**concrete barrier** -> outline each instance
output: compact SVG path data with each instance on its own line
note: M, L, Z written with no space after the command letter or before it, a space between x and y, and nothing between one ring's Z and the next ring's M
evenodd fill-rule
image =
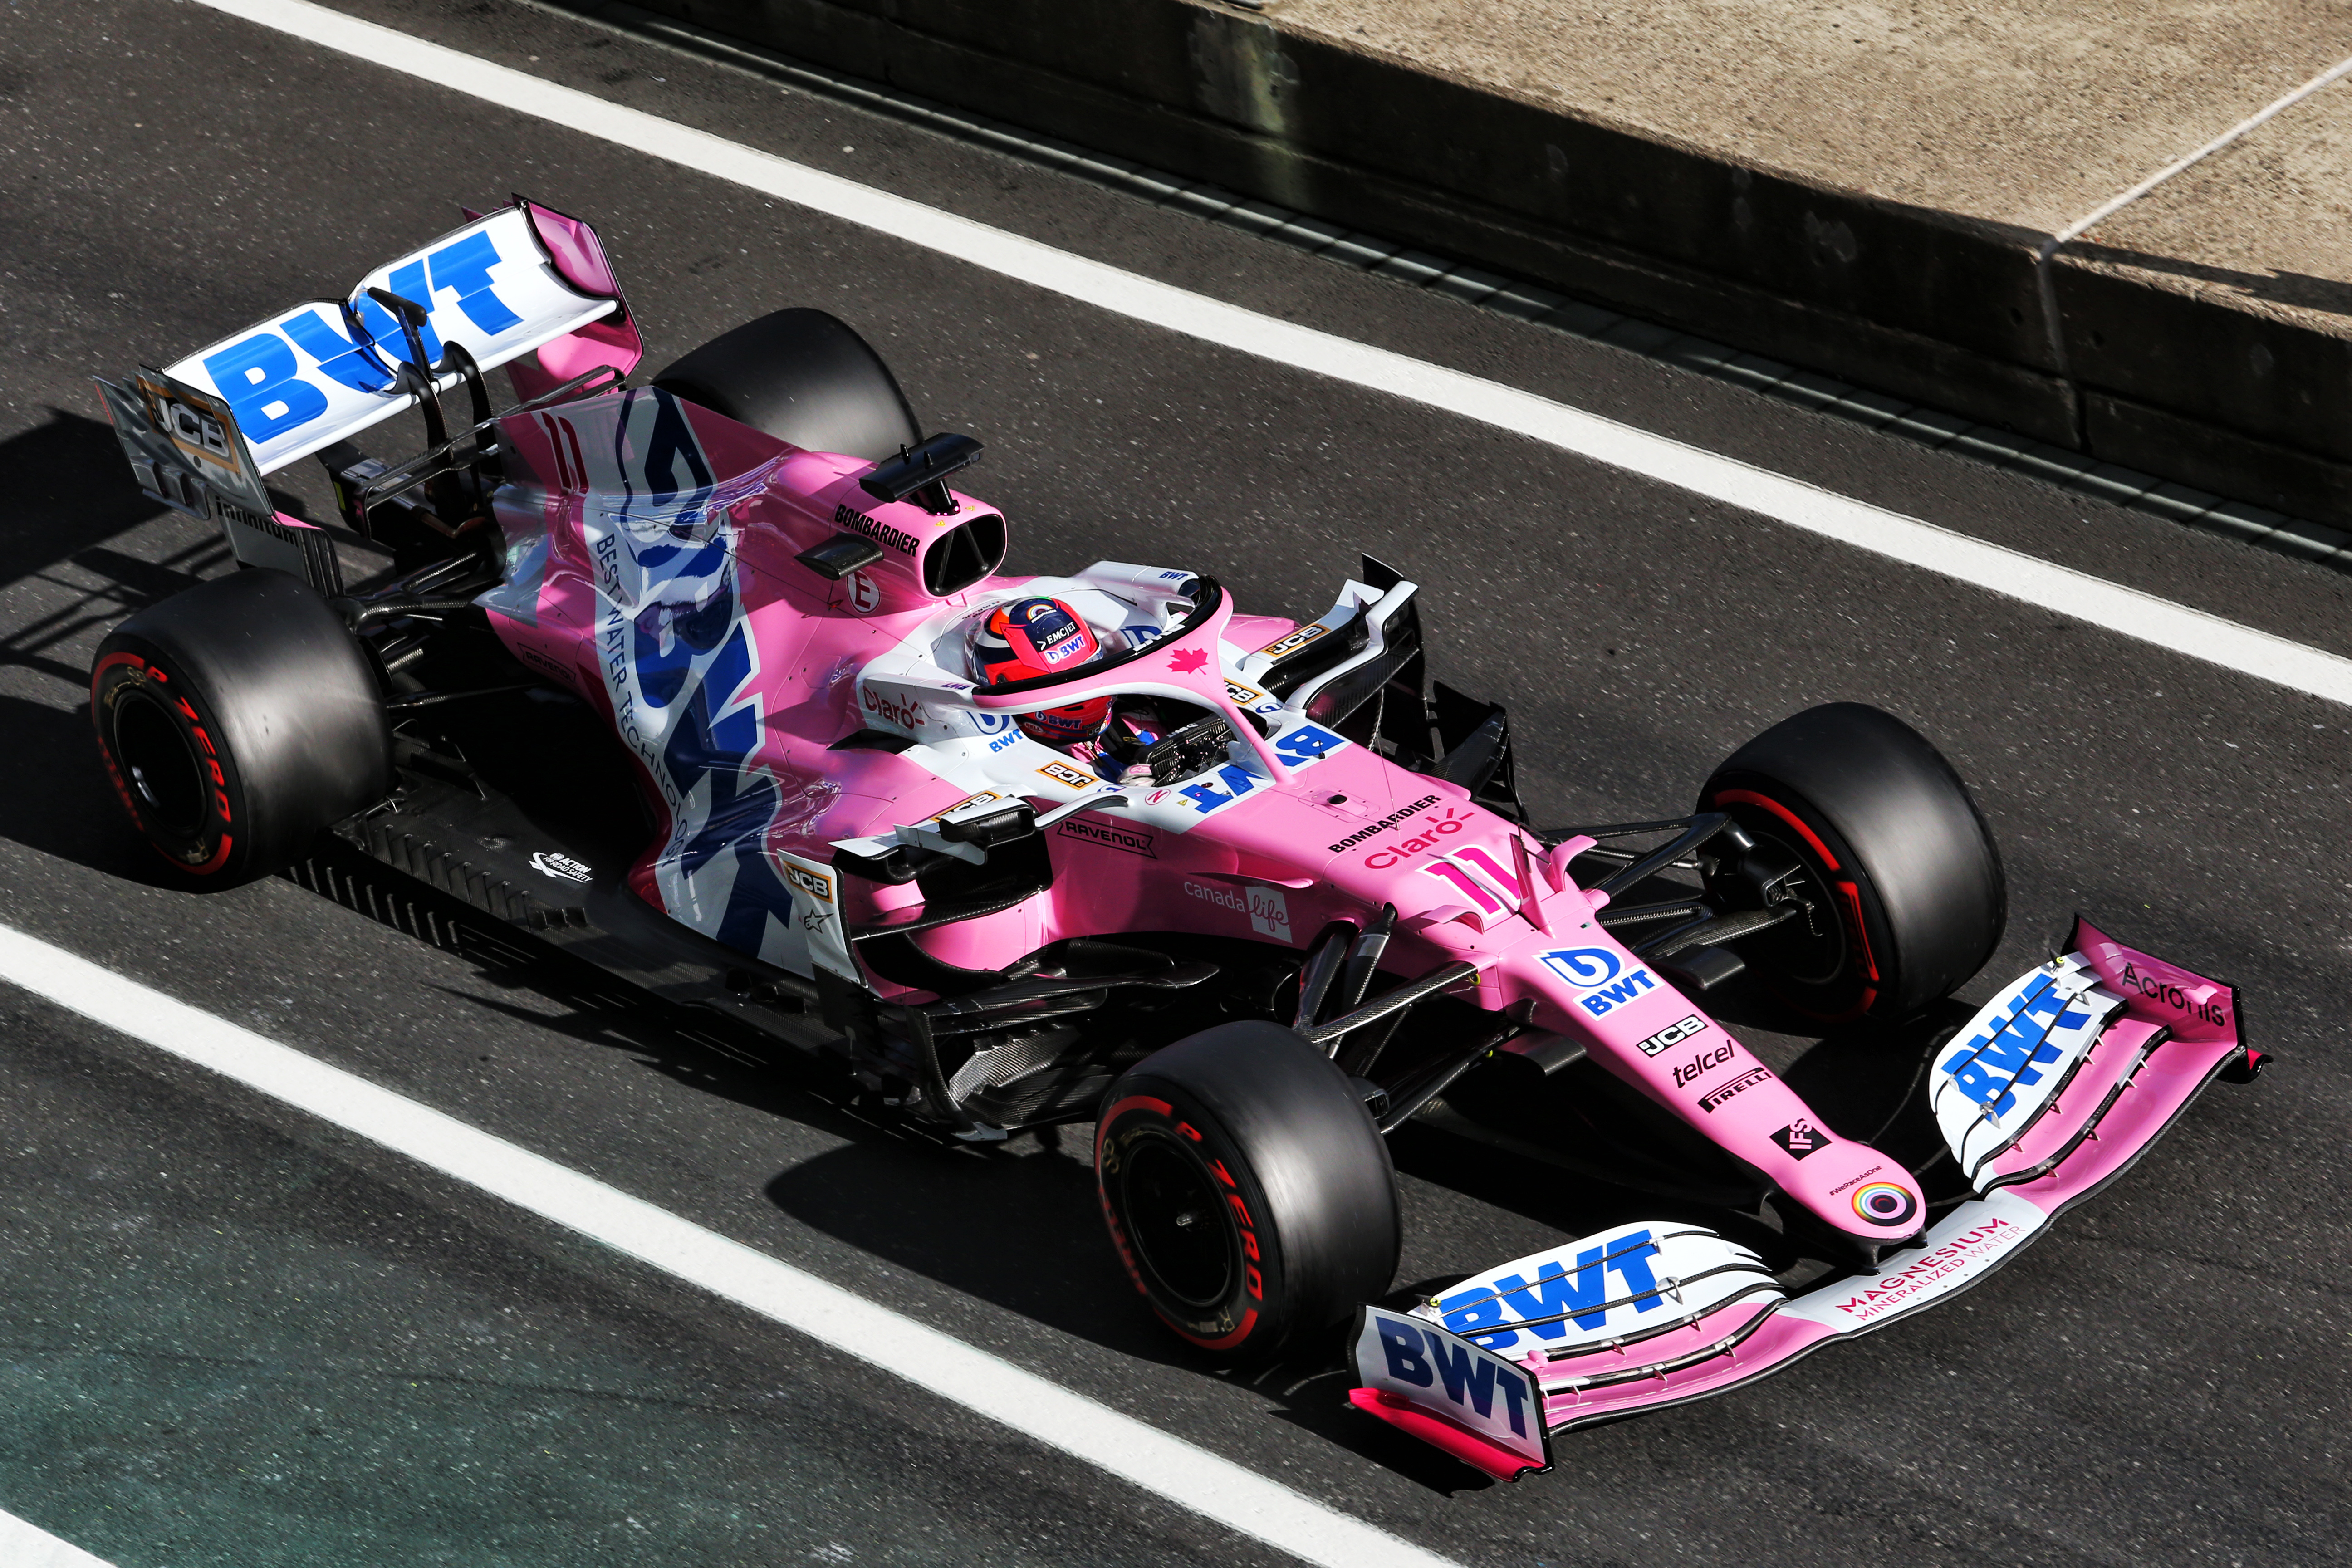
M2307 150L2315 118L2335 135L2337 100L2322 94L2061 248L2057 215L2083 209L2292 86L2342 42L2302 26L2304 0L2261 0L2290 13L2241 82L2196 81L2176 93L2186 126L2141 126L2071 179L2063 141L2036 131L2010 190L2000 169L1947 183L1873 162L1866 138L1820 158L1793 144L1757 150L1722 106L1700 102L1675 130L1672 77L1648 79L1643 116L1618 112L1606 80L1513 84L1511 51L1467 48L1381 6L1380 47L1360 36L1369 0L1279 0L1270 13L1194 0L637 0L653 13L1459 258L2085 454L2305 517L2352 521L2352 423L2337 410L2352 388L2352 289L2342 282L2344 246L2283 277L2263 248L2276 215L2246 210L2266 163ZM2076 96L2128 104L2133 88L2112 68ZM1566 26L1542 7L1500 0L1479 14L1523 12L1519 27ZM1979 114L1978 101L1916 100L1901 112ZM2335 158L2325 153L2305 173L2315 205ZM2230 37L2259 21L2232 7ZM1886 187L1915 187L1926 200L1892 199ZM2228 237L2233 218L2260 234Z

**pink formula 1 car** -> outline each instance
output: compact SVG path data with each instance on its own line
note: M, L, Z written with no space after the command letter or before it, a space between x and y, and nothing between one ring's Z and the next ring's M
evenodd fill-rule
M1878 710L1844 703L1797 714L1738 750L1673 820L1538 830L1518 806L1503 710L1425 681L1414 584L1369 558L1327 613L1305 623L1251 613L1201 571L1102 561L1058 577L1005 576L1006 520L950 483L981 451L968 436L922 434L890 372L850 328L818 311L784 310L729 332L632 389L639 339L594 235L580 222L520 200L383 268L349 298L311 301L104 393L138 478L156 499L217 521L247 567L138 613L106 640L92 672L93 718L121 796L149 841L194 881L226 884L302 858L321 831L672 1000L724 1010L839 1064L897 1113L971 1143L1054 1122L1093 1122L1104 1216L1143 1300L1173 1331L1219 1357L1256 1358L1352 1318L1355 1405L1500 1477L1544 1466L1561 1429L1720 1391L1966 1288L2132 1162L2213 1076L2252 1077L2234 992L2078 924L2056 954L1970 1016L1946 1000L1993 952L2005 919L2001 863L1964 784L1926 740ZM1530 1200L1594 1194L1591 1231L1528 1258L1392 1293L1402 1228L1388 1135L1410 1123L1422 1147L1471 1152ZM346 526L394 552L396 582L347 592L329 531L277 509L262 477L314 453L332 474ZM976 676L972 640L995 611L1044 597L1069 611L1085 659L1017 682ZM1779 1073L1721 1023L1769 1010L1831 1038ZM425 455L388 466L349 445L362 426L414 408L427 426ZM1108 712L1100 745L1049 745L1023 718ZM521 401L496 413L483 377L503 364Z

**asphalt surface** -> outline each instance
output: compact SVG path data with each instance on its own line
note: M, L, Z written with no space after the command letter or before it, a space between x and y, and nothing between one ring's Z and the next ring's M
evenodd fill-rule
M0 39L0 919L733 1236L1466 1563L2306 1563L2347 1558L2347 1128L2344 742L2351 713L1440 415L1192 342L183 4L135 0L39 8L16 0ZM1440 677L1510 704L1530 802L1563 821L1682 811L1713 763L1765 724L1819 700L1874 700L1934 737L1976 789L2008 857L2011 935L1969 996L2033 963L2078 908L2137 944L2235 980L2275 1070L2252 1089L2217 1089L2124 1181L1966 1298L1729 1396L1566 1438L1554 1475L1501 1488L1339 1408L1343 1378L1307 1362L1252 1381L1208 1372L1152 1329L1101 1238L1082 1128L976 1154L894 1135L805 1076L520 950L451 931L433 900L380 921L278 879L205 898L163 887L105 790L82 706L89 650L124 613L228 564L204 530L142 503L122 469L88 378L173 357L289 300L325 294L511 188L595 219L661 363L736 321L793 302L840 312L887 355L927 423L990 443L972 489L1006 509L1023 570L1118 557L1210 566L1253 610L1317 613L1365 548L1422 581ZM16 993L0 1004L0 1506L126 1568L311 1563L1260 1563L1276 1554L862 1364ZM2347 579L1799 412L1594 343L1563 340L532 8L351 0L345 9L1201 291L1495 377L2337 651L2352 651ZM1407 1279L1517 1256L1556 1236L1570 1194L1471 1181L1406 1152Z

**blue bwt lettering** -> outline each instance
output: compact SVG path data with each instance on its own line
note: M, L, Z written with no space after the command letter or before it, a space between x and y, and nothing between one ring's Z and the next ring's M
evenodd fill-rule
M1475 1353L1469 1347L1452 1342L1437 1332L1424 1331L1439 1376L1443 1379L1447 1398L1458 1405L1467 1401L1480 1417L1490 1415L1493 1405L1496 1368L1494 1363Z
M1568 1321L1587 1331L1605 1327L1610 1301L1607 1275L1618 1276L1637 1313L1655 1310L1659 1306L1657 1283L1651 1260L1659 1249L1651 1231L1646 1228L1607 1238L1601 1245L1579 1251L1572 1274L1560 1260L1539 1263L1534 1281L1517 1275L1500 1275L1490 1287L1482 1286L1435 1302L1449 1330L1488 1350L1500 1351L1516 1343L1521 1328L1545 1341L1564 1338ZM1506 1304L1517 1320L1505 1315Z
M1276 740L1273 747L1286 762L1295 765L1318 759L1345 742L1340 736L1315 725L1301 725Z
M1503 1403L1505 1417L1513 1435L1528 1436L1529 1414L1538 1408L1532 1380L1472 1350L1441 1331L1373 1311L1371 1321L1380 1339L1388 1377L1412 1387L1434 1389L1441 1384L1447 1400L1480 1418L1491 1419L1497 1395Z
M266 442L313 420L325 412L329 403L323 391L301 379L293 347L276 332L262 331L205 358L203 363L248 441Z
M1570 1277L1562 1264L1555 1260L1540 1266L1534 1283L1514 1275L1499 1277L1500 1297L1524 1320L1549 1319L1553 1321L1528 1323L1529 1331L1544 1340L1559 1340L1567 1332L1566 1320L1571 1316L1579 1328L1590 1330L1604 1323L1607 1294L1603 1250L1595 1247L1579 1254L1576 1272Z
M359 318L378 346L394 362L405 363L409 357L405 336L398 321L363 290L352 302ZM387 291L430 309L430 295L425 261L418 259L396 268L390 275ZM429 319L417 329L427 366L437 364L444 352L440 339Z
M1219 768L1217 777L1224 788L1204 782L1183 787L1178 793L1193 803L1197 813L1206 815L1248 794L1257 786L1258 779L1244 769L1235 765L1228 764Z
M1941 1069L1958 1083L1971 1103L1986 1109L1997 1119L2015 1107L2015 1085L2032 1087L2041 1083L2040 1066L2059 1061L2062 1052L2047 1043L2046 1035L2056 1024L2078 1027L2088 1021L2089 1014L2065 1011L2065 999L2045 976L1991 1035L1968 1042L1941 1064Z
M488 233L478 231L451 246L432 253L429 258L433 288L456 293L459 309L477 329L495 335L520 323L522 319L491 291L489 271L501 258Z
M1434 1382L1434 1375L1427 1359L1421 1353L1422 1335L1416 1328L1385 1317L1376 1317L1375 1323L1381 1339L1389 1375L1416 1386L1428 1387Z
M365 393L379 393L388 388L395 378L371 350L373 342L362 327L356 341L322 319L317 310L308 310L282 321L278 328L302 350L319 363L319 370L344 386Z
M1580 1005L1596 1017L1604 1016L1618 1005L1634 999L1643 991L1653 988L1654 982L1645 970L1636 969L1627 973L1624 977L1579 999Z
M1528 1384L1520 1378L1511 1373L1498 1370L1496 1380L1496 1388L1506 1400L1507 1416L1513 1434L1522 1436L1528 1435L1524 1409L1532 1403Z

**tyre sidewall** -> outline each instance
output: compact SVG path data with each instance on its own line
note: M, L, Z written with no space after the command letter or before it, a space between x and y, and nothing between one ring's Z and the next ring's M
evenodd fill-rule
M1097 1126L1097 1189L1113 1241L1139 1289L1167 1325L1193 1344L1227 1361L1263 1360L1299 1335L1333 1322L1386 1289L1400 1255L1402 1226L1394 1172L1385 1142L1354 1088L1322 1051L1288 1028L1263 1021L1226 1024L1165 1047L1123 1077L1108 1096ZM1219 1213L1237 1268L1223 1299L1205 1310L1190 1306L1157 1286L1120 1210L1119 1169L1148 1141L1161 1141L1192 1159L1223 1202Z
M1792 1005L1822 1022L1907 1016L1965 983L1990 958L2006 925L2006 879L1991 830L1958 774L1929 742L1892 715L1860 703L1837 703L1809 710L1774 726L1736 752L1706 784L1699 807L1726 810L1746 829L1787 847L1822 881L1848 933L1851 963L1835 983L1808 987L1779 976L1772 986Z
M336 612L300 581L282 573L257 569L207 581L138 613L103 641L92 668L92 716L106 766L136 825L167 862L206 886L218 887L269 873L296 857L320 829L381 799L391 786L390 737L377 680L366 654ZM143 708L164 713L200 768L211 797L193 831L175 827L142 797L121 749L125 721Z
M103 762L120 799L149 842L178 872L220 881L237 881L253 858L255 847L244 782L210 696L186 669L175 669L163 652L143 639L118 635L108 639L92 672L92 713ZM129 773L119 732L142 708L159 712L186 747L205 797L194 828L170 821L142 796Z
M1202 1350L1240 1357L1281 1340L1289 1326L1267 1310L1265 1280L1285 1279L1282 1238L1265 1221L1270 1210L1263 1189L1243 1152L1182 1089L1165 1084L1137 1084L1106 1109L1097 1124L1097 1161L1098 1194L1115 1247L1137 1288L1169 1328ZM1151 1144L1160 1146L1192 1163L1204 1184L1225 1201L1217 1221L1229 1260L1229 1281L1222 1298L1207 1307L1195 1307L1160 1287L1126 1227L1114 1194L1135 1157Z

